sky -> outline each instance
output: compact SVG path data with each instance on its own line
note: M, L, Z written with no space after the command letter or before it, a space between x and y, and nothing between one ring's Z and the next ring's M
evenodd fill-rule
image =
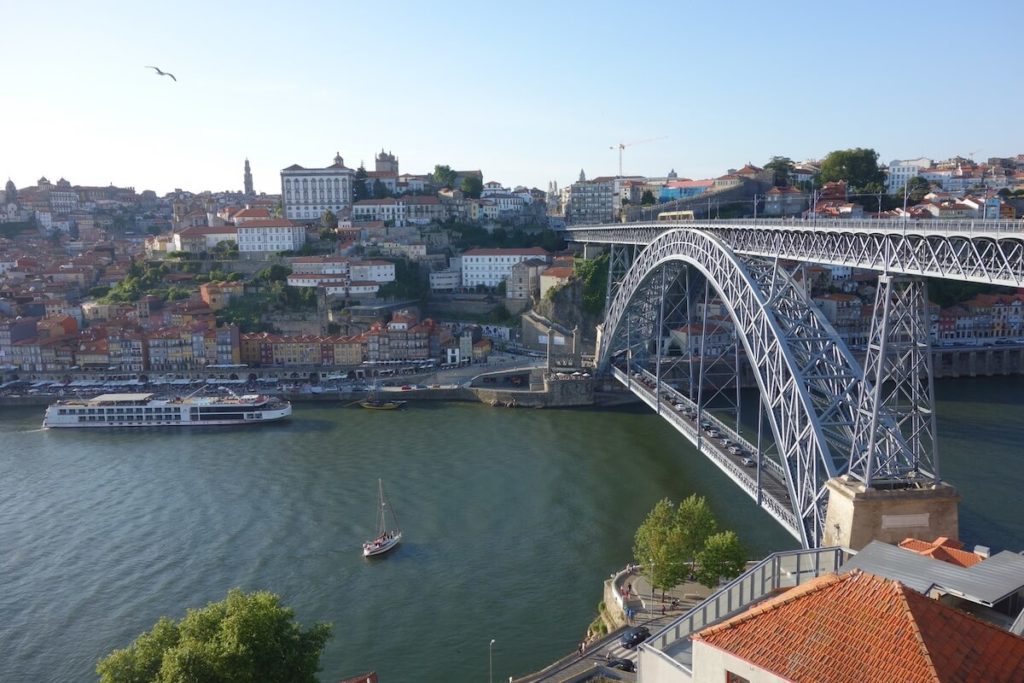
M833 149L873 147L882 159L1010 156L1024 152L1020 78L1024 57L1016 45L1024 4L1015 0L859 2L616 2L425 3L421 2L197 2L151 3L0 0L2 84L0 91L0 183L9 177L20 187L63 177L75 184L132 186L141 190L241 190L244 158L251 160L256 192L280 192L279 170L293 164L324 168L338 151L348 166L373 168L374 155L383 148L398 156L402 173L429 173L436 164L483 171L485 180L547 189L547 182L572 183L583 169L588 177L617 174L621 142L624 174L705 178L780 155L797 160L820 158ZM147 64L174 73L178 82L156 75Z

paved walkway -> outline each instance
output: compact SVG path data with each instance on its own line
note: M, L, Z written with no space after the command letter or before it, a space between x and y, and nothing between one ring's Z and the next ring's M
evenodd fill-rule
M652 586L638 567L618 580L625 606L632 611L630 626L646 626L652 635L710 595L712 590L693 582L685 582L665 592L664 598L660 590L652 592ZM585 651L581 654L577 652L562 658L544 670L516 680L516 683L547 681L562 681L590 670L611 659L622 658L636 662L636 650L624 648L618 641L625 628L621 628L594 642L588 643ZM629 674L624 674L623 679L633 680Z

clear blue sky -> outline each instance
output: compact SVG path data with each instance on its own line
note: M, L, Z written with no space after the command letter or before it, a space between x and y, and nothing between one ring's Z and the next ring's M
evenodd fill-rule
M291 164L327 166L337 150L353 168L383 147L399 156L402 172L426 173L438 162L459 169L481 168L487 180L546 187L547 180L571 183L583 167L589 177L617 173L616 143L665 138L625 149L626 174L663 175L671 168L690 178L714 176L750 161L760 165L776 154L799 160L854 146L874 147L883 159L976 153L978 159L1024 152L1020 76L1024 62L1016 41L1024 19L1024 4L1015 0L858 2L599 2L439 3L389 2L19 2L8 0L0 11L3 103L0 183L10 176L19 187L63 176L74 183L132 185L138 189L240 190L244 157L251 159L257 191L279 192L279 170ZM178 82L157 76L144 65L157 65L177 75Z

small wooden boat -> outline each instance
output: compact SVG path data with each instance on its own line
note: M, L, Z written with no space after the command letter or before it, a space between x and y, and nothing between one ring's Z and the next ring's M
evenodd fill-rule
M359 402L359 405L363 408L374 410L393 410L401 408L405 403L405 401L399 401L376 398L368 398Z
M378 512L378 535L372 540L363 543L363 557L370 557L385 554L397 546L402 538L402 532L399 526L394 510L389 508L383 492L382 480L378 479L380 506ZM388 511L394 528L388 528Z

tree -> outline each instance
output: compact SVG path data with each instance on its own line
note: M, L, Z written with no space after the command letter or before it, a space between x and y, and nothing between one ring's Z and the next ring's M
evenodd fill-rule
M647 206L648 205L652 205L656 203L656 200L652 191L650 190L646 190L642 193L641 200L641 205Z
M846 181L849 187L856 188L863 188L872 183L884 183L884 176L878 166L878 154L874 149L854 148L856 149L839 150L831 152L826 156L821 165L820 178L822 182Z
M377 199L381 199L387 197L389 193L386 186L384 184L380 179L374 179L372 186L373 197Z
M370 198L370 191L367 185L368 174L362 163L355 173L353 185L353 202L364 200Z
M927 180L920 176L914 176L908 180L904 189L908 200L908 204L919 204L931 190L930 184Z
M717 523L705 497L692 494L679 504L675 514L675 522L678 527L679 533L680 553L692 571L700 552L704 549L707 539L717 531Z
M703 548L697 556L695 576L698 582L705 587L714 588L723 579L731 579L741 575L746 565L746 552L735 533L730 530L711 535L707 538Z
M764 170L770 173L772 178L773 186L778 187L787 187L794 167L792 160L787 157L781 156L773 156L770 161L765 164Z
M332 631L331 625L318 623L306 630L294 621L294 611L280 605L280 598L270 592L260 591L247 594L234 588L223 601L211 603L201 609L190 609L179 623L163 616L149 632L142 634L126 648L115 650L99 662L96 669L102 683L133 683L145 681L172 683L191 681L222 681L235 683L269 681L315 683L321 653Z
M677 516L672 503L667 497L658 502L636 532L633 551L637 564L643 566L652 586L664 591L677 585L686 575L685 559L681 553L682 545L676 520Z
M434 184L440 187L452 187L458 174L447 165L435 165L434 171L432 177Z
M479 198L481 194L483 186L482 178L475 175L468 175L463 178L460 188L466 198Z
M337 228L338 222L336 214L331 209L326 209L321 216L321 224L324 229L332 229Z

